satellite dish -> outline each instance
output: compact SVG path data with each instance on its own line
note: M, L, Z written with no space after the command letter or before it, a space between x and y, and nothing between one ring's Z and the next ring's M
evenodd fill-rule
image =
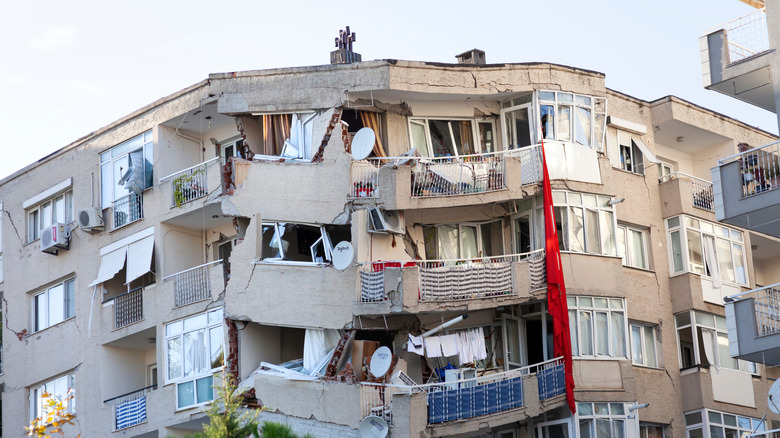
M780 414L780 380L776 380L772 385L768 393L768 406L771 411L777 414Z
M364 127L359 130L352 139L351 146L351 153L354 160L363 160L367 158L373 149L375 144L376 136L372 128Z
M385 375L388 371L391 365L392 359L392 354L389 348L385 346L382 346L375 351L371 359L369 372L376 378L379 378Z
M371 415L364 418L359 425L359 431L361 438L384 438L387 436L389 429L386 421L380 417Z
M342 271L348 267L349 267L352 262L354 254L354 250L351 244L346 241L342 241L337 244L333 249L332 254L332 264L337 270Z

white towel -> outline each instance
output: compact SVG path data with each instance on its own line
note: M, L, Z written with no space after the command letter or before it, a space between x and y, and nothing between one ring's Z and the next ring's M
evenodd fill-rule
M441 348L443 356L448 357L454 356L458 355L459 351L458 346L458 336L453 334L454 335L449 335L441 336L440 339Z
M410 333L408 336L408 344L407 351L414 353L421 356L424 355L424 342L422 336L414 336Z
M438 337L426 337L425 340L425 352L426 356L430 358L434 358L441 357L442 353L440 343Z

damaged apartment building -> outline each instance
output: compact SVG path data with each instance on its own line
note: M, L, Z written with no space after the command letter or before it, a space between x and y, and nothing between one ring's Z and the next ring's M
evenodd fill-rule
M721 438L769 428L780 416L767 411L768 369L730 357L723 297L754 288L757 281L774 275L753 246L751 232L716 222L708 169L743 143L758 145L777 140L771 134L672 96L647 102L608 88L602 73L550 63L485 64L485 52L473 49L451 64L389 60L361 61L336 54L331 65L214 74L94 132L1 181L3 274L2 418L6 436L21 436L24 425L47 412L42 393L65 398L77 421L65 433L86 436L183 437L203 428L204 414L226 372L234 375L249 408L262 408L258 418L290 424L296 432L325 436L561 438ZM542 191L542 140L548 165L568 300L576 414L567 406L562 359L553 353L553 324L547 308Z

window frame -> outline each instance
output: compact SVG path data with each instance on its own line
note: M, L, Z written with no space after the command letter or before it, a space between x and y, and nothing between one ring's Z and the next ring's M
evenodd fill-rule
M733 281L725 278L721 274L721 281L731 285L748 287L750 281L745 246L744 233L738 229L707 221L691 216L682 214L665 219L669 263L670 277L683 274L694 274L708 279L712 278L708 272L704 242L705 236L712 237L714 255L720 273L720 257L718 247L719 240L729 242L731 265L735 277ZM702 258L701 267L697 268L690 259L690 250L688 240L689 232L697 233L701 244L699 250ZM675 268L674 242L673 233L678 233L679 238L680 258L681 270ZM742 274L744 278L744 282L739 281L737 257L735 253L735 246L741 247L742 256L741 261ZM671 224L676 221L676 225ZM720 236L716 233L720 231Z
M75 277L72 277L38 290L32 294L31 316L32 326L32 332L36 333L57 325L61 324L75 317ZM58 287L62 287L62 298L63 318L55 323L50 323L50 313L49 304L51 291ZM47 320L45 326L40 326L38 316L39 316L38 297L46 296L45 305L45 312ZM67 284L71 286L69 291ZM72 314L68 313L72 309Z
M263 257L262 251L265 247L264 241L261 246L261 251L259 259L256 263L280 264L284 264L308 266L328 266L332 265L333 244L326 228L326 224L314 224L298 222L282 221L264 221L261 225L261 239L266 226L273 226L275 231L271 239L280 239L283 235L280 231L282 227L288 224L305 226L319 228L321 237L314 242L310 247L310 251L316 245L322 244L325 256L322 262L313 261L303 261L289 260L285 259L283 245L278 246L280 257Z
M630 403L622 402L577 402L576 423L576 437L584 436L579 432L585 422L588 426L590 432L588 436L591 438L597 437L597 422L609 422L610 428L609 436L621 438L614 430L614 424L618 422L622 422L622 438L626 438L628 429L634 427L636 416L631 414L629 410ZM596 407L600 408L607 407L607 413L596 412Z
M34 386L28 388L29 394L29 404L30 422L34 421L37 417L45 421L46 414L48 411L42 403L42 394L45 392L49 393L52 398L61 399L73 395L72 399L66 401L66 412L75 415L76 413L75 372L69 372L53 378ZM64 378L67 379L67 389L64 395L53 394L52 391L47 391L46 386L55 384L59 380Z
M116 178L114 174L114 167L116 162L123 159L129 159L130 154L141 150L144 161L144 170L147 162L152 163L152 173L154 169L153 159L154 141L153 129L149 129L126 140L104 151L99 154L99 167L100 201L101 209L111 208L116 201L132 193L121 187L124 192L119 196L117 196L117 183L122 177ZM145 181L144 191L151 189L154 185L154 178L153 175L150 181ZM109 199L105 189L109 187L113 188ZM124 176L126 172L120 174ZM117 152L116 156L113 155Z
M553 110L553 133L552 137L545 135L545 140L551 140L574 143L599 151L605 151L607 98L562 91L539 89L534 92L534 113L539 115L532 128L536 133L536 138L537 143L541 141L542 128L541 121L541 112L542 106L551 106ZM579 119L579 109L589 110L590 132L588 136L588 144L581 143L576 137L575 130L576 124ZM559 107L571 108L568 116L569 122L569 138L561 138L560 133ZM583 103L583 99L590 99L590 104ZM571 101L567 101L565 96L571 96ZM550 93L552 93L552 99L550 99Z
M646 270L651 270L648 249L648 235L645 229L618 222L616 230L617 248L617 255L621 257L623 261L623 265L629 267ZM641 234L641 242L644 265L638 264L633 260L634 248L634 240L630 238L632 232ZM621 235L623 236L622 241L623 254L621 256Z
M626 303L624 298L583 296L567 296L570 326L574 328L570 332L572 347L572 356L581 359L612 359L621 360L629 358L629 334ZM598 353L598 335L595 315L606 313L607 328L606 337L607 354ZM580 322L583 314L590 314L590 348L591 354L583 354L582 346L586 344L580 329ZM617 355L619 348L616 344L614 323L615 319L612 315L622 313L623 343L623 355ZM596 306L596 300L606 300L606 307Z
M215 396L212 388L211 399L198 403L198 381L211 377L213 385L213 376L225 368L226 349L225 337L224 308L216 308L163 324L164 342L163 349L164 362L163 377L164 385L174 385L175 400L174 411L188 409L209 404L213 401ZM222 364L216 367L211 367L188 376L185 376L187 356L185 349L185 334L194 333L204 329L205 352L209 355L208 360L212 364L211 355L213 349L211 343L211 331L219 328L222 330L221 343ZM178 339L181 356L179 365L180 369L178 376L171 376L170 348L169 342ZM179 406L179 387L189 383L193 384L193 399L196 403L183 406ZM200 317L204 317L205 324L198 324L191 327L184 327L188 321L196 321ZM216 321L210 321L213 314Z
M287 138L283 147L279 155L268 155L260 153L256 153L252 159L265 160L279 160L277 159L296 160L302 162L310 162L312 158L316 153L314 141L313 130L314 123L319 116L319 112L314 110L306 110L304 111L278 112L270 113L258 113L252 115L259 116L287 115L291 115L290 132L290 138ZM294 144L298 155L294 156L284 154L288 149L287 143L291 138L294 130L298 129L297 124L299 122L301 131L297 134L303 134L303 147Z
M718 436L725 437L726 429L735 430L738 437L746 433L751 434L756 427L757 434L766 430L767 424L765 420L712 409L705 408L697 410L685 412L683 414L686 433L686 437L690 438L692 430L700 429L702 438L712 438L711 428L720 428L722 433ZM749 420L750 428L740 427L740 420ZM725 416L729 416L734 418L734 425L726 424ZM701 420L697 422L689 422L689 418L696 416L698 414ZM713 421L710 419L716 416L720 417L720 422Z
M455 117L441 117L429 116L421 117L415 116L407 118L407 126L409 134L409 144L413 147L417 147L418 152L424 157L429 158L460 158L466 156L497 152L497 143L494 119ZM430 124L433 121L447 122L450 134L450 140L452 143L454 155L436 155L433 148L431 137ZM452 122L462 122L465 121L469 122L471 126L471 142L474 154L460 154L457 144L455 142L455 136L453 131ZM481 123L491 123L494 147L492 152L487 152L484 144L482 144L479 134L479 128ZM415 142L412 126L414 124L420 125L424 127L425 137L425 150L420 149ZM463 143L461 139L461 150Z
M661 438L668 438L670 435L668 431L668 425L664 424L651 423L641 422L640 420L639 427L639 431L638 438L651 438L649 432L648 434L648 429L652 428L661 430Z
M719 346L717 342L718 338L724 336L728 339L728 333L725 316L710 313L697 310L690 310L675 314L675 332L677 344L678 360L679 369L682 370L701 367L716 366L735 371L745 372L754 375L758 375L758 370L755 363L739 359L733 358L729 355L728 360L734 360L736 364L736 368L730 366L722 360ZM708 365L702 363L702 353L698 346L704 341L699 339L699 328L710 331L714 336L712 348L713 352L713 362ZM683 366L682 344L680 335L685 329L690 330L693 346L693 363L689 366ZM687 314L689 322L680 323L681 316ZM713 324L709 325L702 321L711 317L713 317Z
M614 207L609 205L610 197L603 195L569 191L553 190L552 194L557 223L560 217L559 243L561 243L561 250L571 252L617 257L617 220ZM572 249L571 229L573 224L572 219L575 215L582 219L582 249ZM612 229L612 240L607 240L610 236L602 236L603 229L602 225L603 217L608 215L612 217L606 225ZM588 236L589 231L598 233L598 251L594 251L594 244ZM604 243L611 243L611 251L605 251ZM591 226L593 212L596 214L596 224ZM595 202L595 206L588 203L584 199L591 199ZM581 215L576 214L575 208L581 210Z
M658 352L662 347L658 341L657 326L638 322L629 322L629 340L631 347L632 364L636 366L641 366L651 368L661 368L661 356ZM633 334L635 326L639 328L640 337L639 344L642 357L640 362L634 353L635 347ZM653 345L653 353L655 365L649 363L648 345ZM647 339L648 330L651 335L651 339Z
M72 186L68 186L65 190L60 191L25 210L26 223L27 229L27 243L31 243L39 239L45 227L48 227L60 222L58 220L59 212L57 206L61 198L62 202L62 207L64 211L62 215L64 221L63 224L71 224L75 219L74 212L73 193ZM48 206L50 209L50 221L51 223L44 225L44 209Z
M428 224L422 225L424 237L426 234L425 228L433 228L435 248L434 247L435 258L430 260L467 260L506 256L506 245L504 239L503 229L504 223L501 217L487 221L434 224ZM448 227L457 229L458 253L458 257L454 259L446 259L442 257L440 248L439 227ZM500 254L489 255L485 254L486 248L482 234L483 226L488 226L498 222L502 232L501 237L501 247L499 250ZM475 229L475 242L477 254L476 257L464 258L464 250L463 229L467 227ZM427 255L427 245L425 249Z

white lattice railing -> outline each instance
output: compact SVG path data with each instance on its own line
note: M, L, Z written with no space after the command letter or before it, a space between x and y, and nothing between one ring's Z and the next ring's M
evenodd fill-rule
M172 196L171 205L175 207L200 198L207 196L210 192L208 171L211 167L219 164L220 157L217 157L167 176L160 179L161 182L171 181L172 187L171 197Z
M711 181L706 180L681 172L674 172L658 179L661 183L676 179L682 179L691 181L692 185L692 194L693 206L700 209L712 212L714 212L714 203L713 185Z
M757 148L749 149L743 152L719 160L718 164L721 166L736 161L740 162L741 171L740 172L743 198L749 196L780 188L780 142L774 142ZM726 182L721 181L722 185Z
M729 298L736 300L741 300L753 298L754 302L754 307L758 336L765 336L780 333L780 282L769 286L742 293Z
M708 34L721 29L725 31L729 55L729 63L733 63L766 51L770 50L767 28L766 14L764 8L755 12L731 21L723 25L717 27L706 33Z
M163 280L174 278L174 288L175 306L178 307L182 306L210 298L211 294L209 275L209 271L212 266L222 263L222 259L198 266L164 277Z
M544 273L544 250L539 250L528 253L469 259L415 261L420 271L420 299L424 301L449 301L491 297L516 294L512 265L517 262L528 262L531 273L531 289L543 286L546 280Z

